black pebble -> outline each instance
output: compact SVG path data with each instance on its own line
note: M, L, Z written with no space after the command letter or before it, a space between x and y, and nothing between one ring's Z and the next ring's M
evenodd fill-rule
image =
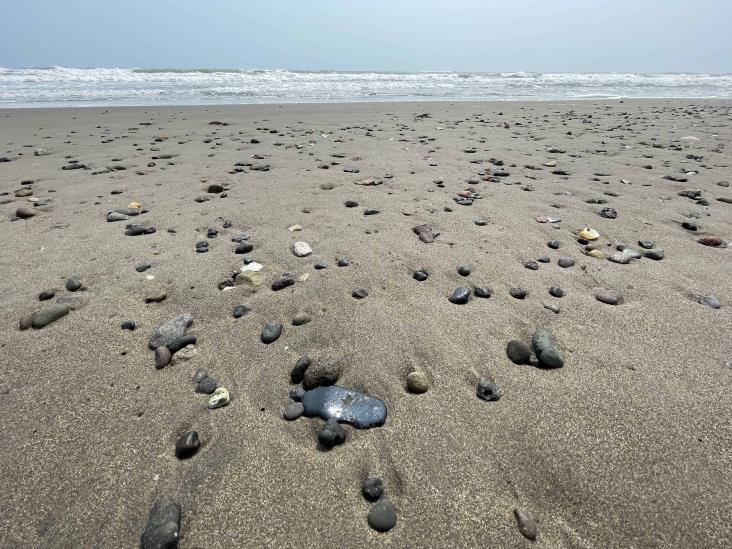
M384 489L383 481L379 478L368 478L363 481L362 488L362 493L365 498L370 501L374 501L379 499L383 493Z
M240 242L235 249L235 254L243 254L251 252L253 249L253 245L246 242Z
M214 378L206 377L198 382L195 389L195 392L205 394L212 394L216 390L217 386L217 382Z
M128 321L124 321L121 325L121 329L126 330L132 331L136 329L136 324L135 322L131 320L126 320Z
M367 297L368 296L368 292L364 289L359 289L352 292L352 297L356 298L357 299L363 299Z
M243 316L248 313L250 310L249 306L244 305L240 305L236 307L235 307L233 311L233 317L235 318L239 318Z
M459 266L457 272L462 276L466 277L470 275L471 274L471 270L469 267L465 266Z
M565 291L559 287L554 286L549 288L549 293L554 297L560 298L565 296Z
M449 301L454 304L465 304L468 302L470 295L470 289L466 287L463 286L456 288L449 298Z
M480 298L490 298L492 295L492 291L491 289L479 286L475 286L473 292L475 297Z
M303 381L305 372L310 365L311 361L309 357L304 356L297 360L296 364L293 368L290 375L292 382L297 384Z
M196 454L200 446L198 434L196 431L189 431L180 437L176 443L175 452L176 457L181 460L189 458Z
M559 241L557 240L551 240L547 242L547 246L553 249L558 249L560 246L561 245Z
M506 353L509 359L516 364L525 364L529 362L531 354L530 346L522 341L516 340L512 340L507 343L506 349Z
M66 285L66 289L71 292L75 292L81 288L81 283L77 277L72 277L67 280Z
M51 290L46 290L48 291L43 291L39 294L38 299L41 301L43 301L51 299L55 296L55 292Z
M522 288L516 287L512 287L509 292L511 296L517 299L523 299L528 295L528 291Z
M342 444L345 440L346 436L346 431L336 420L331 418L323 426L318 433L318 440L325 448L331 448L336 445Z
M419 281L423 281L427 280L428 276L429 276L428 273L424 270L418 270L413 273L413 276L414 280Z

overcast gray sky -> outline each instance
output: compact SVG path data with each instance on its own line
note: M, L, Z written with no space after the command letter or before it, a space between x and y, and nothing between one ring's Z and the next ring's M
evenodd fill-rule
M177 68L259 68L422 71L427 70L568 72L732 72L732 0L230 0L2 0L0 8L0 67L33 66Z

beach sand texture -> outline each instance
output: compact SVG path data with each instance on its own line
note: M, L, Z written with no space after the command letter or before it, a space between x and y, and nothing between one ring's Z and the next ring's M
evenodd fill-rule
M729 547L732 543L732 397L732 272L728 242L732 241L732 101L637 100L546 103L431 103L0 110L0 235L0 429L0 546L5 547L137 547L152 505L161 499L181 506L180 547ZM346 443L324 452L317 443L321 419L284 420L293 365L302 355L340 368L339 384L381 399L389 411L383 427L347 430ZM198 355L157 370L147 341L158 326L180 314L191 314ZM551 331L565 360L558 370L512 363L505 352L509 340L529 341L537 327ZM369 528L361 482L378 476L397 511L397 526L385 534ZM232 394L229 406L211 410L190 378L201 366ZM41 329L19 330L21 319L68 296L80 298L69 313ZM242 267L245 254L263 265L261 288L219 289ZM608 261L619 242L645 254L638 241L651 241L664 259L640 258L625 264ZM173 449L179 436L197 430L202 446L192 459L177 460ZM458 286L490 288L492 297L457 305L447 300ZM516 507L536 518L537 542L522 537L514 517ZM127 221L106 222L107 213L136 201L146 212ZM481 377L495 382L503 396L491 403L475 396ZM421 395L406 390L406 376L414 370L425 373L430 389ZM576 235L587 226L600 234L592 244L607 257L591 257ZM281 337L269 345L259 340L262 327L273 320L284 324ZM236 255L232 236L249 232L253 251ZM433 243L422 242L412 229L425 223L439 233ZM619 292L620 305L601 303L594 295L602 288ZM124 236L128 222L157 228L153 234ZM276 292L269 285L287 271L296 282ZM314 253L297 258L291 250L296 241L308 242ZM469 206L454 202L466 190L480 194ZM313 319L302 327L291 324L298 311ZM75 275L83 288L71 293L64 286ZM509 292L517 286L529 291L525 299L514 299ZM719 300L719 310L698 301L709 295ZM719 237L721 247L698 243L703 237ZM147 303L145 297L163 290L165 300ZM231 312L240 304L251 309L238 319ZM36 215L13 221L19 207ZM561 299L548 294L553 285L566 291ZM615 219L598 215L604 207L617 211ZM207 240L209 252L196 253L196 243ZM37 300L44 290L55 290L52 300ZM569 269L558 266L560 257L575 260ZM134 331L120 329L126 319L137 323ZM88 169L61 169L74 160ZM428 280L412 278L422 268ZM540 224L541 216L562 220Z

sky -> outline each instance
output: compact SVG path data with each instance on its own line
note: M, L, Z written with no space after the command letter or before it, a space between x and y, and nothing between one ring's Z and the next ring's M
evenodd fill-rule
M732 73L732 0L391 0L0 0L0 67L14 67L256 68L409 71L450 70L456 71L607 72L679 72Z

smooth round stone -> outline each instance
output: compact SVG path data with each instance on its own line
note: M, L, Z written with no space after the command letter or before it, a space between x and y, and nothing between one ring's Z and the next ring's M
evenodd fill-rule
M368 296L368 292L364 289L359 289L352 292L352 297L356 298L357 299L363 299L367 297Z
M348 208L353 208L358 206L358 202L352 200L348 200L343 204Z
M379 532L386 532L392 529L396 526L397 520L396 510L391 501L385 498L382 498L370 509L367 520L370 527Z
M195 455L200 447L200 442L198 434L196 431L189 431L181 436L176 443L175 448L175 454L177 458L181 460L188 459Z
M457 270L458 273L462 276L466 277L470 275L471 274L471 270L469 267L465 266L459 266Z
M652 249L645 252L644 256L649 259L657 261L664 259L665 255L664 251L661 249Z
M301 399L305 410L304 414L308 417L319 417L324 420L333 419L340 422L348 423L359 429L366 429L381 426L387 417L387 410L383 401L358 391L335 385L317 387L305 392Z
M339 367L331 363L316 362L305 369L303 379L303 386L307 389L313 389L317 387L333 385L338 381L340 374Z
M205 377L200 381L196 384L195 392L203 394L213 394L217 387L217 381L213 378L209 377Z
M550 263L551 261L551 260L549 256L544 255L537 258L537 261L541 263Z
M499 389L497 385L491 381L481 377L478 384L476 393L479 398L486 401L495 401L499 400L501 396Z
M426 392L429 390L430 384L428 378L423 372L415 371L408 374L406 379L409 392L417 394L421 394Z
M550 295L557 298L561 298L565 296L565 292L562 288L554 286L550 287L549 291Z
M233 311L233 317L236 318L240 318L246 314L250 311L249 307L245 305L240 305L236 307L235 307Z
M613 290L601 288L595 292L595 298L599 301L606 304L612 305L616 305L620 303L621 297L619 293Z
M72 309L68 304L55 304L32 314L31 319L31 324L34 329L39 329L44 327L64 316Z
M558 249L561 245L560 241L556 240L551 240L547 242L547 246L553 249Z
M300 402L296 401L288 405L284 410L282 415L285 420L292 421L302 416L304 412L304 405Z
M510 295L516 299L525 299L528 295L529 291L519 287L512 287L509 291Z
M298 257L306 257L312 253L312 248L305 242L300 241L294 243L293 248L293 253Z
M334 419L328 419L318 433L318 440L325 448L331 448L334 446L342 444L346 438L346 430Z
M639 246L645 249L650 249L654 248L655 244L654 242L650 241L638 241Z
M302 326L308 323L312 320L311 316L305 312L299 312L294 315L292 320L292 324L296 326Z
M698 299L698 303L709 307L715 309L721 309L721 304L719 299L714 296L710 295L711 296L704 296Z
M488 224L488 220L484 219L480 218L482 219L476 219L474 220L474 224L478 226L484 226Z
M319 260L314 264L315 269L319 270L326 269L328 266L327 262L323 260Z
M573 259L565 257L563 257L558 260L558 265L563 268L567 268L571 267L575 265L575 261Z
M473 290L473 293L476 298L490 298L492 295L492 291L491 289L479 286L475 286Z
M291 276L282 276L277 278L272 282L271 289L274 291L278 291L295 284L295 279Z
M531 351L529 345L522 341L518 340L512 340L507 343L506 350L506 354L511 361L516 364L526 364L530 361Z
M125 330L134 331L136 328L136 324L135 322L131 320L126 320L128 321L124 321L121 325L121 329Z
M379 478L371 477L364 480L362 484L362 493L365 498L370 501L375 501L379 499L383 494L384 490L384 486L383 481Z
M539 266L537 262L532 260L531 260L524 262L524 267L531 270L538 270Z
M161 369L168 365L171 361L172 355L170 351L166 346L160 346L155 349L155 369Z
M413 279L417 281L423 281L427 280L429 275L424 269L416 271L413 274Z
M204 368L198 368L194 373L192 377L192 381L197 384L203 380L204 379L208 377L208 373L206 369Z
M55 292L52 290L47 290L40 293L39 292L38 299L41 301L49 300L53 298L55 296Z
M306 370L310 367L311 361L309 357L305 356L299 358L296 364L293 368L290 375L291 379L293 383L300 383L303 381Z
M260 336L262 343L269 344L275 341L280 337L283 327L282 323L277 321L273 321L265 325Z
M465 304L468 302L470 295L470 289L466 287L462 286L457 288L456 288L452 294L449 298L449 302L456 304Z
M215 390L213 394L210 398L208 402L208 409L215 409L226 406L230 403L230 395L227 389L223 387L220 387Z

